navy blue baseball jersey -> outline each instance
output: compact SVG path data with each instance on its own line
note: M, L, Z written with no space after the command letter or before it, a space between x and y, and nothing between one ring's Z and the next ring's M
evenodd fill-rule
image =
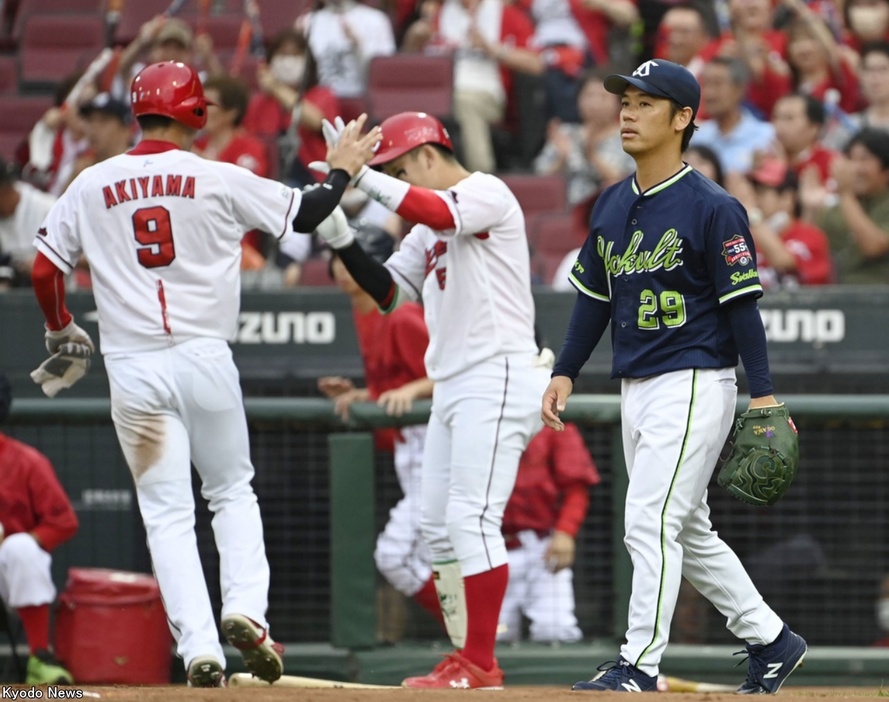
M569 277L579 292L610 304L613 357L612 378L639 378L687 368L720 368L738 365L738 353L724 305L742 296L762 294L746 212L741 204L716 184L688 166L674 176L641 194L634 175L605 190L594 204L590 232Z

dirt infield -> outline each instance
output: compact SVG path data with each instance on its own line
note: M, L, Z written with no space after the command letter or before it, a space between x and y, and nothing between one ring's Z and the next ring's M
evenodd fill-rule
M267 702L381 702L392 700L399 702L441 702L457 700L462 696L491 695L494 700L501 699L526 702L542 702L584 699L585 692L573 692L562 687L548 687L525 686L508 687L502 691L491 691L379 689L341 689L267 688L190 689L184 686L131 687L122 686L108 687L96 686L68 688L32 688L17 686L0 686L0 699L85 699L114 700L118 702L207 702L212 701ZM781 702L824 700L837 702L865 697L879 697L887 695L876 688L820 687L787 687L780 692ZM737 702L739 697L729 693L658 693L670 696L671 702ZM595 693L597 699L608 699L617 694L619 699L625 699L621 693ZM76 693L82 690L82 698Z

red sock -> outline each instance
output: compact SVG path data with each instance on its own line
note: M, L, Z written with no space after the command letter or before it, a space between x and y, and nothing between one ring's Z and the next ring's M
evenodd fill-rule
M430 576L419 591L413 595L416 602L444 627L444 620L433 578Z
M505 564L494 569L464 578L467 613L467 633L463 656L486 671L490 671L494 665L494 650L499 616L508 581L508 565Z
M50 609L48 603L44 605L23 607L16 610L24 628L31 655L41 649L49 649Z

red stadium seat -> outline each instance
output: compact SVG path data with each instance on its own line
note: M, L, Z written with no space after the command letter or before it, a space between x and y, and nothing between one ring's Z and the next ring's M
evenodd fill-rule
M299 283L300 287L313 286L329 286L336 285L329 275L329 260L324 256L316 255L306 260L302 265L302 269Z
M20 0L11 31L11 36L16 43L20 42L27 19L36 15L85 14L93 16L100 16L105 0Z
M453 60L451 56L429 56L414 54L397 54L390 56L376 56L370 62L368 82L368 110L371 121L379 122L391 115L405 111L423 111L443 119L451 117L453 104Z
M235 49L237 45L243 17L236 15L226 15L216 17L212 16L208 17L204 28L213 41L214 51L221 52ZM196 22L191 22L193 30L196 30L197 26Z
M10 94L14 94L18 92L18 82L17 63L14 56L2 56L0 59L0 94L5 95Z
M53 104L51 97L47 96L32 96L4 95L0 102L0 156L9 160L13 160L15 156L15 150L27 137L33 127Z
M567 253L578 247L574 233L575 223L573 215L569 212L540 212L526 217L526 227L532 258L532 270L545 284L549 285L557 268Z
M27 19L22 36L19 58L19 76L24 85L38 85L55 84L75 71L86 67L105 46L105 31L103 19L98 15L73 15L34 15Z
M523 209L526 218L540 212L565 212L567 208L567 195L565 179L562 175L542 175L523 173L506 173L498 175L509 187L515 195Z

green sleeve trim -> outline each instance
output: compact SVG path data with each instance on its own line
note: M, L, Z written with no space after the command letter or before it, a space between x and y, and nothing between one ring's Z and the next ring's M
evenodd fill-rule
M719 298L719 303L723 304L736 298L742 296L755 293L762 294L763 290L762 286L760 284L756 284L737 290L735 290Z
M580 292L594 299L605 302L610 302L610 298L606 295L595 292L586 287L571 273L569 276L569 280L575 287Z

